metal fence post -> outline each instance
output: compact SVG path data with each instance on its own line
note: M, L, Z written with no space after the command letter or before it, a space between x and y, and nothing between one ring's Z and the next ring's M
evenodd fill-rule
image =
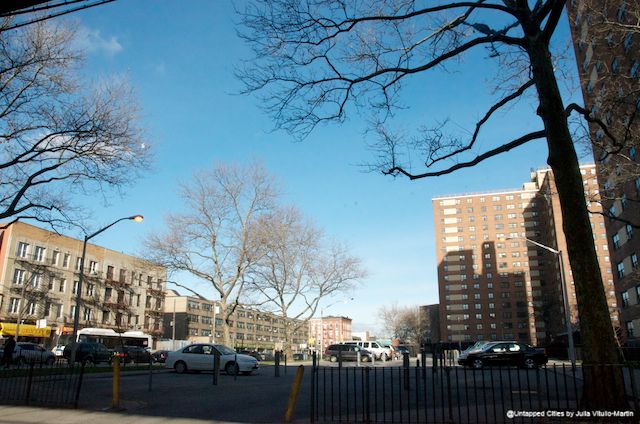
M284 374L287 375L287 355L288 354L284 353Z
M33 372L35 363L30 361L29 366L28 377L26 389L26 405L29 405L30 401L32 384L33 376Z
M212 380L213 385L218 385L218 382L220 370L220 356L217 351L214 351L213 358L213 382Z
M152 364L153 362L150 354L149 359L149 374L148 391L151 392L152 390L152 385L153 373Z
M357 366L360 367L361 365L361 353L358 349L357 354Z
M409 358L409 353L407 352L403 352L403 366L404 386L404 390L409 392L410 388L410 382L409 365L410 367Z
M453 407L452 403L451 384L450 374L451 368L449 367L445 367L444 369L446 374L447 386L447 398L448 404L449 418L449 422L453 422Z
M274 377L279 377L280 375L280 371L279 366L280 368L280 352L276 350L275 355L274 373Z
M312 354L311 382L311 391L310 414L310 422L315 424L315 406L316 398L315 400L316 395L315 390L316 386L315 382L317 377L316 378L317 366L317 356L315 350Z
M83 378L85 365L85 361L81 363L80 371L80 375L79 375L77 388L75 396L74 404L74 408L78 409L79 400ZM73 367L71 370L72 370L73 373Z

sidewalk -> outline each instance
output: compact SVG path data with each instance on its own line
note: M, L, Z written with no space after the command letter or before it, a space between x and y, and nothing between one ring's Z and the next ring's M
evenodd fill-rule
M0 424L33 424L50 423L79 424L89 423L94 424L112 424L117 421L120 424L147 424L156 423L179 424L203 424L207 423L226 424L231 424L231 422L188 418L165 417L130 414L126 412L106 412L68 409L55 409L34 407L14 406L0 406ZM309 419L292 421L298 424L307 423ZM240 421L234 421L233 424L238 424Z

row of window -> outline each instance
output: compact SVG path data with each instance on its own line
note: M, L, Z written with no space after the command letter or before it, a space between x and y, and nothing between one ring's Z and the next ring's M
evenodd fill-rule
M471 319L471 314L463 314L455 316L446 315L446 320L449 321L454 322L467 321ZM514 315L513 313L505 310L502 314L502 319L513 319ZM484 315L478 312L475 316L475 320L482 320ZM525 318L529 315L525 312L515 316L519 318ZM489 313L488 315L490 319L497 319L496 313ZM493 323L490 325L494 325ZM493 326L490 328L494 328Z
M517 199L522 200L530 199L536 196L534 193L521 193L517 194L510 194L504 195L504 200L508 201ZM451 204L459 205L462 203L462 199L455 199L451 200L443 200L439 201L439 205L442 206L453 205ZM491 196L491 201L496 202L502 200L502 196L498 195ZM484 196L477 198L480 203L485 203L488 197ZM466 203L473 203L473 198L466 198Z
M51 276L47 282L46 287L43 281L43 275L38 273L32 273L28 282L26 277L27 273L25 270L16 268L14 271L13 283L17 285L28 284L31 290L46 289L50 291L56 291L59 293L65 293L68 285L66 279L56 279ZM125 294L124 290L115 290L110 287L106 287L103 291L103 301L107 302L115 300L119 303L125 303ZM155 299L155 309L162 309L163 302L161 297L147 296L145 300L145 308L152 308L153 299ZM86 282L85 291L82 297L92 297L97 294L95 284L91 282ZM141 295L130 292L128 305L140 307ZM79 281L74 281L71 290L72 294L76 295L78 290ZM56 288L56 281L57 283L57 291Z
M494 341L497 340L514 340L514 334L506 331L502 336L498 337L498 334L494 333L490 333L490 340ZM518 340L529 341L529 333L518 333ZM486 339L485 334L478 334L474 336L474 340L478 341L482 341ZM471 335L465 333L461 338L465 341L471 341ZM459 338L454 335L449 335L448 338L449 341L454 341L454 337L456 340Z
M29 252L32 246L28 243L20 241L17 246L16 255L19 258L30 259L36 262L46 263L46 248L41 246L33 246L33 254L30 256ZM67 253L63 253L58 250L54 250L51 255L50 265L61 266L64 268L69 268L71 260L71 254ZM88 272L96 275L99 271L99 264L95 261L89 259L88 268ZM134 271L131 272L131 282L137 281L139 287L141 286L143 277L141 273L137 273ZM106 278L110 280L114 280L114 272L115 270L113 266L108 265L107 268ZM127 271L124 269L120 269L119 277L118 281L125 282ZM81 257L77 256L75 262L75 271L80 271ZM162 280L158 279L155 284L159 290L163 289ZM150 286L153 284L153 278L147 275L147 285Z

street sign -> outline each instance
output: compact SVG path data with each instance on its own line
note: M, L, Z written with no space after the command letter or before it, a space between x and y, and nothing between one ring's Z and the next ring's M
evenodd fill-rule
M36 320L36 328L42 329L47 327L47 320L45 319L38 319L40 320Z

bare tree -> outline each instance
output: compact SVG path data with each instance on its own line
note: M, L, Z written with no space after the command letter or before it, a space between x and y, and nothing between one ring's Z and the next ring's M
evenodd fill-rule
M285 319L285 341L284 350L291 356L293 336L308 325L308 320L313 317L321 300L333 295L347 292L352 289L356 281L364 277L365 273L358 258L351 255L345 247L336 244L330 245L326 240L322 232L306 221L299 210L291 207L276 209L258 220L252 235L261 250L258 261L252 265L247 279L250 283L247 287L255 303L271 310Z
M185 208L185 212L166 216L166 232L149 236L145 242L147 257L153 262L167 267L170 272L184 272L210 284L215 294L220 296L220 316L223 321L224 344L231 345L230 330L230 318L239 303L245 287L245 277L250 266L256 261L259 250L254 244L250 232L258 218L273 208L277 193L272 177L259 165L245 167L216 165L212 169L195 173L192 181L181 186L181 195Z
M46 265L39 264L35 264L30 261L19 260L17 263L21 267L14 270L12 285L9 289L9 293L13 296L11 300L10 310L16 312L16 342L19 338L20 326L25 318L33 322L37 319L45 316L46 304L51 300L50 291L44 281L49 281L57 275L56 270ZM15 307L12 303L16 301Z
M426 327L426 322L421 316L419 307L407 306L409 307L401 307L396 304L392 304L394 305L381 307L378 314L381 320L384 329L391 337L398 338L403 343L419 347L424 341L425 334L428 330Z
M565 0L541 0L531 4L526 0L446 2L431 6L410 0L348 2L337 0L254 0L241 13L244 29L241 35L253 46L255 56L238 75L246 85L246 92L261 92L266 110L275 118L276 126L303 137L323 122L344 120L351 107L364 107L379 113L374 122L383 123L391 117L403 82L433 70L458 64L467 53L483 47L488 53L487 60L498 60L500 73L513 82L497 93L495 103L486 110L466 137L449 133L441 126L427 125L412 139L398 138L382 124L379 167L385 174L405 176L413 180L448 174L474 165L535 140L547 139L548 161L556 179L581 322L584 360L590 364L618 363L620 359L606 301L584 197L578 160L567 121L570 112L584 112L564 105L556 78L551 43L565 6ZM482 129L501 111L531 93L541 125L539 129L493 145L491 140L482 140ZM611 407L624 404L622 375L610 377L593 375L584 396L585 405Z
M106 79L92 87L83 87L78 69L84 62L83 54L74 47L75 30L59 25L38 23L23 29L0 32L0 196L0 218L6 225L19 219L30 218L53 225L74 221L73 214L81 211L70 199L79 194L107 194L109 189L119 189L135 181L138 173L146 168L149 160L149 153L143 141L141 129L137 125L137 109L135 100L125 81L121 79ZM4 20L0 27L11 25L11 21Z
M6 18L11 17L15 19L20 16L23 19L14 21L9 27L0 27L0 32L18 28L56 17L115 1L116 0L4 0L0 6L0 18Z

